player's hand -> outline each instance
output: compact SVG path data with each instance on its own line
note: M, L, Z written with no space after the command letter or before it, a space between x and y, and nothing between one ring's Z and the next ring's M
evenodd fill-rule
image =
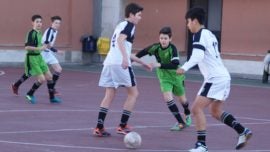
M156 62L152 63L149 64L153 67L151 68L158 68L162 65L160 63Z
M38 49L42 51L43 50L47 49L48 47L48 45L43 44L45 45L43 45Z
M129 65L127 58L123 58L122 64L121 65L123 69L127 69Z
M147 71L152 71L153 70L153 66L152 68L151 64L143 64L143 67L146 68Z
M177 74L181 75L185 73L185 70L180 68L178 68L176 72Z

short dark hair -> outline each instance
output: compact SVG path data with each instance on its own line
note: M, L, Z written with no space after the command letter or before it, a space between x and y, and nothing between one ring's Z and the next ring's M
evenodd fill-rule
M52 18L51 16L51 21L54 22L56 20L60 20L61 22L62 18L59 16L53 16Z
M34 15L33 15L31 19L33 23L36 19L42 19L41 15L36 14Z
M128 18L131 12L133 15L134 15L139 12L142 11L143 11L143 7L142 7L139 5L135 3L131 3L127 5L125 9L125 17Z
M186 14L185 19L189 19L190 18L192 20L197 19L200 24L203 25L204 25L204 24L206 17L206 13L204 9L200 7L193 7L195 8L191 8Z
M172 33L172 31L170 27L169 26L165 26L167 27L163 27L160 31L159 34L163 34L168 35L171 39Z

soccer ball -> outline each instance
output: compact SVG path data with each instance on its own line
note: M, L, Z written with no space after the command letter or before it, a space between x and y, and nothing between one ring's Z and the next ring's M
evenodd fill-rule
M139 148L141 145L142 140L140 135L136 132L130 132L124 136L124 143L127 148L134 149Z

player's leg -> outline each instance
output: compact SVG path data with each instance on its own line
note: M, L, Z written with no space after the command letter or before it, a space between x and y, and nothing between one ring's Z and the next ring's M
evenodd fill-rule
M37 77L37 81L33 84L32 88L27 92L26 97L26 98L30 103L35 104L36 102L36 100L34 94L35 92L46 80L45 76L42 74L35 76Z
M221 101L216 101L211 104L210 105L210 110L213 117L222 122L228 126L234 129L239 135L238 144L237 142L236 149L240 149L244 147L246 144L248 140L252 135L252 133L249 129L242 126L240 122L237 121L235 117L231 114L222 110L223 104L223 102Z
M169 130L174 131L179 131L185 128L185 123L181 116L180 112L178 108L178 107L173 99L173 94L179 95L180 93L180 91L176 92L175 90L174 92L175 87L174 83L176 82L171 82L170 80L166 80L164 81L160 81L160 84L161 92L163 92L163 96L164 100L166 103L168 108L175 118L176 118L177 122L177 123L173 125L173 127ZM182 96L182 91L181 94Z
M181 104L184 110L186 125L186 126L190 126L192 122L190 109L189 108L189 104L186 97L185 93L184 80L180 79L178 83L175 83L173 89L173 93L178 99L178 100Z
M110 136L111 134L105 130L104 125L105 119L108 112L110 106L114 98L116 93L116 89L115 84L112 78L112 72L111 66L104 66L102 70L99 82L99 86L105 88L105 95L100 105L99 112L98 116L97 125L93 132L93 133L95 136L104 137Z
M54 87L55 89L55 85L60 76L61 72L62 72L62 68L61 65L60 65L58 60L52 52L47 52L47 62L45 62L51 66L53 70L52 77L54 83ZM55 90L54 89L55 94L57 94L59 93Z
M126 87L127 93L127 98L123 106L123 110L119 126L117 129L117 133L122 134L126 134L131 131L131 129L127 124L130 117L135 104L137 100L137 98L139 94L137 87L138 86L133 86L131 87Z
M191 151L202 150L207 151L206 140L206 118L204 113L204 109L210 104L212 100L206 97L202 96L197 96L192 106L192 113L194 117L195 122L195 126L197 133L197 141L195 145L195 148L190 150Z
M52 77L53 80L56 84L56 82L59 78L62 71L62 68L60 64L58 63L54 64L51 64L51 68L52 67L54 71Z
M179 99L178 100L181 104L184 110L185 118L185 122L187 127L191 125L192 123L191 112L189 108L189 104L187 100L187 99L185 94L181 96L175 96Z
M60 76L60 75L62 71L62 67L60 65L58 60L55 56L51 51L42 51L42 53L41 53L44 60L46 64L50 65L53 70L52 81L53 79L53 84L52 84L54 89L54 93L57 94L59 93L55 90L55 85Z
M174 100L173 101L173 96L172 92L163 92L163 96L164 100L166 103L168 108L174 117L176 118L177 122L170 130L173 131L178 131L182 130L185 126L185 123L181 116L181 115L177 106ZM163 83L163 87L162 91L165 91L164 87L166 86Z
M52 75L50 71L48 69L44 74L47 81L47 89L48 87L49 98L51 103L59 103L61 102L60 98L56 98L54 92L54 81L52 79Z
M105 119L107 115L109 108L114 98L115 98L116 90L115 88L109 87L110 88L106 88L105 95L100 105L100 107L98 117L96 128L94 129L93 134L97 136L103 137L110 136L110 133L106 132L104 126Z
M16 82L12 84L12 90L13 94L18 95L18 90L20 85L30 77L30 75L26 75L25 72L20 78L20 79L16 81Z

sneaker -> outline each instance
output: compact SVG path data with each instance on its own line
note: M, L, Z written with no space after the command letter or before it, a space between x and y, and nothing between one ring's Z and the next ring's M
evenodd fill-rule
M51 99L50 98L50 103L61 103L61 99L56 97L55 97Z
M183 130L186 126L187 125L183 124L176 122L178 123L176 123L169 129L172 131L179 131Z
M243 132L240 136L239 134L238 142L236 146L237 151L238 150L242 148L246 145L248 140L251 138L252 134L251 130L250 130L247 128L245 128L244 134Z
M35 96L26 95L26 99L27 99L29 103L34 104L36 103L36 99Z
M117 133L120 134L126 135L127 133L131 132L131 128L127 125L124 127L119 126L117 129Z
M187 127L191 126L192 122L191 115L186 115L186 119L185 117L186 122L184 123L186 123L186 127Z
M18 89L20 88L16 87L13 83L12 86L11 86L13 94L18 95Z
M107 133L103 127L103 129L95 128L93 132L93 135L99 137L107 137L112 135L108 132Z
M206 146L199 142L198 141L195 145L195 148L189 150L189 152L208 152L208 150L207 146Z

